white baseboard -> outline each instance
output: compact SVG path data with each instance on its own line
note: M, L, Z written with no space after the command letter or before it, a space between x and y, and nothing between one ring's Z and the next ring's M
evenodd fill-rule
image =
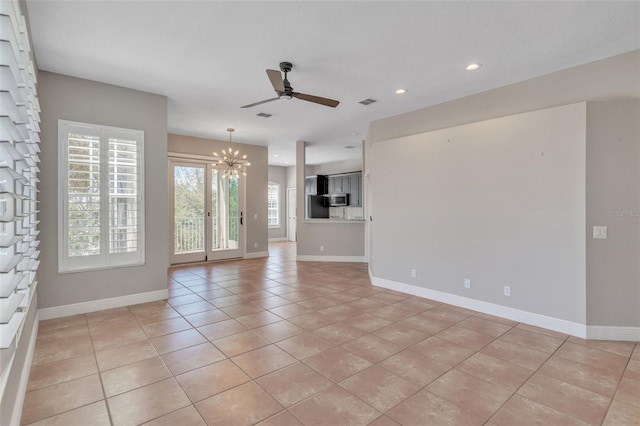
M36 311L33 325L26 355L20 377L20 380L17 392L16 399L11 417L10 424L12 426L17 426L21 424L21 418L23 407L25 397L36 345L37 337L39 326L39 313Z
M256 258L267 257L269 256L269 252L267 251L260 251L262 252L258 252L246 253L244 256L245 259Z
M287 238L285 237L273 237L268 239L268 242L283 242L287 241Z
M623 341L640 342L640 327L627 327L605 326L587 326L587 338L595 340L608 340Z
M108 309L161 300L167 299L169 295L168 289L164 289L155 291L135 294L105 299L96 300L54 307L39 309L40 320L45 320L92 312Z
M582 324L504 306L452 294L371 276L372 285L426 298L488 314L527 324L563 333L582 338L587 338L587 327Z
M361 263L365 262L364 256L333 256L311 255L296 255L296 261L324 262L350 262Z

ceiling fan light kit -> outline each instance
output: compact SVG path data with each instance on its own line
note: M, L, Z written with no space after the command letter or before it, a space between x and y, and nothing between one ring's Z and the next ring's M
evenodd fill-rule
M242 106L241 108L248 108L277 100L282 99L290 100L294 98L334 108L339 105L339 101L327 98L297 92L293 91L293 88L288 80L288 74L292 69L294 65L290 62L280 62L280 71L268 69L266 71L268 77L277 95L277 97L265 100ZM285 74L283 78L281 72Z
M212 164L215 169L222 172L222 178L239 177L240 174L247 177L246 168L252 164L247 159L247 154L241 155L239 150L233 150L231 146L232 144L232 133L236 130L233 128L228 128L229 136L229 146L228 153L226 149L222 149L222 155L220 155L216 152L213 152L214 160Z

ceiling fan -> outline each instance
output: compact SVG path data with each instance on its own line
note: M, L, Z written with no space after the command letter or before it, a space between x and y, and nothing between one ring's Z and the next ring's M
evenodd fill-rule
M282 72L284 72L284 78L282 78L281 72L276 70L267 69L266 72L273 87L278 96L277 97L242 106L241 108L247 108L274 101L282 98L285 99L297 98L303 100L334 108L339 105L339 101L327 98L296 92L295 93L287 78L287 74L292 70L293 64L289 62L282 62L279 64Z

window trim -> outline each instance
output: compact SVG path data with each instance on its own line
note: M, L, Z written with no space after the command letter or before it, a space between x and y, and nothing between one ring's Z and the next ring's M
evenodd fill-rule
M267 221L268 229L277 229L281 228L281 222L280 218L281 214L281 204L280 200L281 196L281 185L275 182L269 181L267 187ZM268 220L269 222L269 205L268 207L269 199L269 186L275 186L277 189L277 197L276 201L277 203L276 214L277 224L273 225L269 225Z
M58 273L63 274L126 267L140 266L146 264L145 243L146 238L145 225L145 208L144 131L110 126L64 120L58 120L58 254ZM72 258L68 256L68 155L68 134L75 131L100 137L100 195L101 205L100 209L101 221L100 227L101 251L100 255L77 256ZM110 254L108 250L109 244L109 193L108 187L109 177L109 137L124 137L137 141L137 165L138 191L137 196L138 216L138 248L135 252Z

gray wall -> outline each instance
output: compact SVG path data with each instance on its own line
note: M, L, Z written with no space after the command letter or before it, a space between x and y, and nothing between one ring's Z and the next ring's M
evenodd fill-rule
M585 102L449 128L373 144L371 174L373 197L376 203L373 229L372 271L374 276L580 323L585 323L585 240ZM504 285L511 286L512 296L508 298L503 295ZM471 289L465 289L463 285L465 277L472 280ZM417 269L417 278L411 278L410 269Z
M267 147L246 144L242 144L239 149L248 156L251 166L247 169L246 184L246 239L247 243L246 252L251 253L264 252L268 250L267 211L268 157ZM191 154L211 157L213 151L228 147L228 141L222 141L172 134L168 134L168 152ZM166 167L167 161L165 157L164 166Z
M364 256L364 234L365 226L364 222L343 223L319 222L321 220L305 220L304 215L299 213L297 217L297 255L306 256ZM296 164L305 164L305 141L298 141L296 145ZM300 190L297 193L297 212L305 212L305 201L304 192ZM298 188L304 188L305 168L298 168L296 175ZM320 251L320 246L324 246L324 251Z
M288 166L290 167L286 167L286 188L296 188L296 166Z
M362 159L358 160L352 160L338 161L327 163L315 165L313 167L313 174L318 175L326 175L343 173L359 171L362 171Z
M508 115L585 101L640 100L640 50L628 53L500 88L371 123L367 135L365 154L367 170L373 173L370 162L372 148L378 142ZM615 243L609 240L590 241L591 226L601 221L602 206L595 208L595 217L590 207L585 207L586 251L588 257L586 269L586 291L576 296L576 302L582 304L585 296L587 300L586 324L594 325L638 326L638 278L634 282L632 265L639 263L637 252L633 250L623 253L613 248L627 245L614 234ZM599 162L593 163L597 145L593 145L593 127L587 118L589 129L585 168L587 187L585 191L587 203L593 202L597 186L592 185L599 170L618 167ZM615 263L625 264L625 274L613 273L606 268L598 273L606 261L594 261L595 250L604 248L607 253L606 259L616 258ZM367 193L365 200L368 215L377 219L377 210L385 204L375 198L375 194ZM613 287L629 293L616 295L608 289L610 284L603 278L608 275L621 278ZM607 121L610 130L616 112L597 115L603 124ZM370 251L378 245L374 231L368 243ZM616 147L614 151L627 150L629 157L633 158L633 148ZM634 117L626 127L637 125L637 117L632 110L628 114ZM399 249L394 258L400 260L408 253ZM630 192L622 195L633 204L634 195ZM613 190L609 180L602 183L609 191ZM639 166L637 160L629 175L637 172ZM588 102L589 118L593 113L592 105ZM614 232L618 223L610 218ZM611 131L607 137L617 134L623 135L618 131ZM402 282L410 283L410 279L405 277ZM375 269L375 260L369 266ZM624 191L634 191L626 186ZM611 224L605 221L601 225Z
M268 181L280 185L279 200L279 228L268 228L268 235L269 239L274 238L286 238L286 171L286 167L274 166L268 166Z
M166 97L58 74L40 71L38 89L41 108L41 150L40 219L42 260L39 273L38 302L40 308L51 307L166 289L166 271L168 263L168 233L153 231L168 228L167 173L167 101ZM59 196L57 183L58 123L60 119L141 130L145 131L145 191L146 263L141 266L62 274L57 273L58 255L58 219L57 209Z
M640 326L640 100L626 100L625 101L591 102L587 104L586 182L587 186L586 209L587 306L587 324L607 326ZM594 225L608 227L608 239L592 239Z

